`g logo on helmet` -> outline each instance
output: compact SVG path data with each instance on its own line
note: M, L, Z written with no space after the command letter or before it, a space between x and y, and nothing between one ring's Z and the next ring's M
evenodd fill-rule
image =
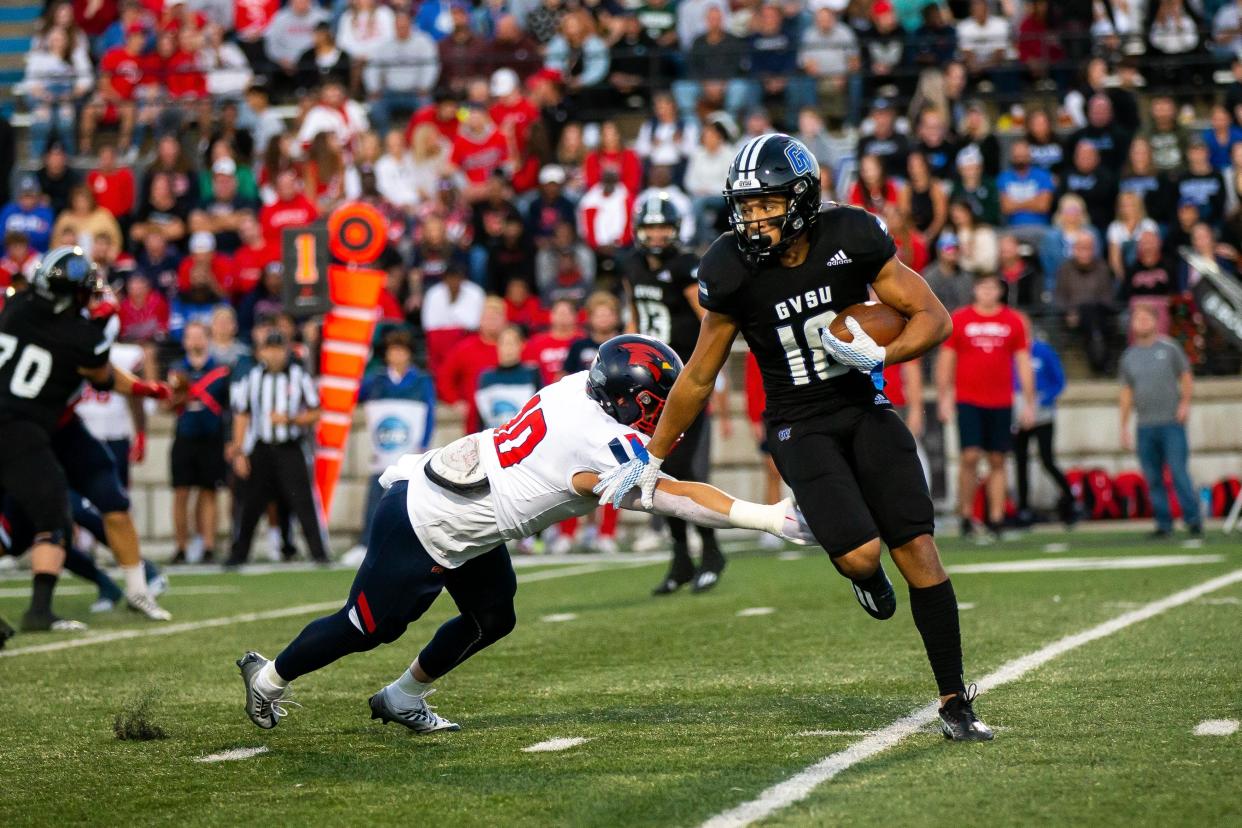
M815 162L806 147L800 141L792 140L784 147L784 154L789 162L793 173L800 176L812 172L815 168Z

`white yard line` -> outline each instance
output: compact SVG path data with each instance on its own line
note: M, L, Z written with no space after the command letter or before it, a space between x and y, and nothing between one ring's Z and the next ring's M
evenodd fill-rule
M961 564L945 567L950 574L1017 573L1060 571L1125 570L1219 563L1224 560L1224 555L1153 555L1147 556L1098 557L1015 560L973 564Z
M0 650L0 658L58 651L131 639L171 635L211 628L318 613L340 608L343 600L300 605L280 609L178 623L109 632L37 645ZM518 578L519 583L524 583L594 573L618 567L601 563L533 573ZM643 563L626 561L620 568L629 568L643 565Z
M937 719L938 702L933 702L912 712L875 733L812 765L795 775L766 789L756 798L718 814L703 823L703 828L742 828L806 798L815 788L853 766L895 746ZM983 693L1017 680L1059 656L1092 642L1112 635L1130 626L1191 602L1211 592L1242 582L1242 568L1150 603L1083 631L1062 638L1026 655L1006 663L977 682L979 692Z
M208 595L240 593L240 587L230 586L212 586L208 585L194 586L178 586L174 587L176 595ZM56 596L71 595L96 595L98 591L95 587L71 585L58 587L55 592ZM13 588L0 588L0 598L28 598L32 592L29 586Z
M569 622L577 619L577 613L555 613L541 617L541 622L554 623Z
M870 735L874 731L860 730L807 730L794 734L799 737L843 736L863 736Z
M736 614L739 617L751 617L769 615L776 612L775 608L771 607L752 607L739 610Z
M248 748L238 748L197 758L195 761L201 763L209 763L244 760L269 752L269 748L265 746Z
M1234 719L1223 719L1219 720L1205 720L1199 723L1194 730L1194 735L1201 736L1228 736L1236 733L1239 729L1240 724L1238 720Z
M551 752L562 751L588 742L591 739L584 737L564 737L547 740L524 748L521 751L530 753L539 752Z

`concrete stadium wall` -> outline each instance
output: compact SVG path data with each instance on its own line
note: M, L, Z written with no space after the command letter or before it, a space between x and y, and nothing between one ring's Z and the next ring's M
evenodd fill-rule
M1136 457L1120 448L1116 384L1105 382L1073 382L1063 397L1057 424L1057 454L1063 466L1100 466L1112 473L1139 468ZM1242 379L1215 379L1197 381L1191 419L1192 473L1198 485L1209 485L1224 476L1242 474ZM133 468L131 493L135 519L144 539L167 539L172 535L172 493L169 483L170 416L159 414L149 423L147 461ZM730 440L723 440L717 423L713 448L713 483L741 498L760 499L764 480L760 472L760 459L744 416L745 404L740 391L732 396L733 430ZM359 411L330 516L332 533L349 533L359 528L366 498L368 449ZM446 407L441 408L434 443L442 446L463 433L462 422ZM1038 505L1050 505L1056 498L1050 483L1037 468L1032 473L1033 501ZM952 428L946 443L950 487L955 476L957 448Z

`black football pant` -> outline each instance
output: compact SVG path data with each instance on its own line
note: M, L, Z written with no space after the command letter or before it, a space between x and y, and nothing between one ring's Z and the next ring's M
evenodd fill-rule
M311 558L316 561L328 561L324 539L324 531L321 526L308 471L307 463L300 441L279 444L257 443L250 455L250 473L241 493L242 503L230 563L244 563L249 557L255 531L260 520L266 513L268 504L274 500L289 510L299 521L308 545Z
M711 421L708 413L701 413L690 426L662 466L662 471L679 480L701 482L707 482L711 447ZM665 517L673 540L672 570L676 576L689 577L695 570L688 551L686 522L678 518ZM716 571L722 568L723 558L718 545L714 528L695 526L702 541L703 568Z
M440 677L476 653L507 635L516 625L514 604L517 582L506 547L501 545L455 568L444 567L428 554L413 530L407 511L407 483L401 480L381 498L374 517L366 557L357 572L345 605L335 613L312 622L275 658L275 669L286 682L321 668L348 654L366 651L401 638L408 625L424 615L442 591L448 590L461 614L445 622L418 655L419 666L434 679Z

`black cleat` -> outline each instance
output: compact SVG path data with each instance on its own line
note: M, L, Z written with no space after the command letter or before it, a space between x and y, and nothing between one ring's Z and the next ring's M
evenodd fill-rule
M887 620L895 614L897 603L894 589L881 564L874 575L867 581L871 589L866 588L859 582L851 580L851 584L856 598L861 606L870 616L878 620Z
M972 703L977 694L976 686L972 684L964 691L959 693L940 707L941 730L946 739L957 741L989 741L994 739L993 731L978 719L973 710Z
M4 649L6 642L16 634L16 630L2 618L0 618L0 650Z
M652 590L652 595L657 596L668 595L676 592L683 586L691 582L695 579L693 574L685 576L671 572Z

